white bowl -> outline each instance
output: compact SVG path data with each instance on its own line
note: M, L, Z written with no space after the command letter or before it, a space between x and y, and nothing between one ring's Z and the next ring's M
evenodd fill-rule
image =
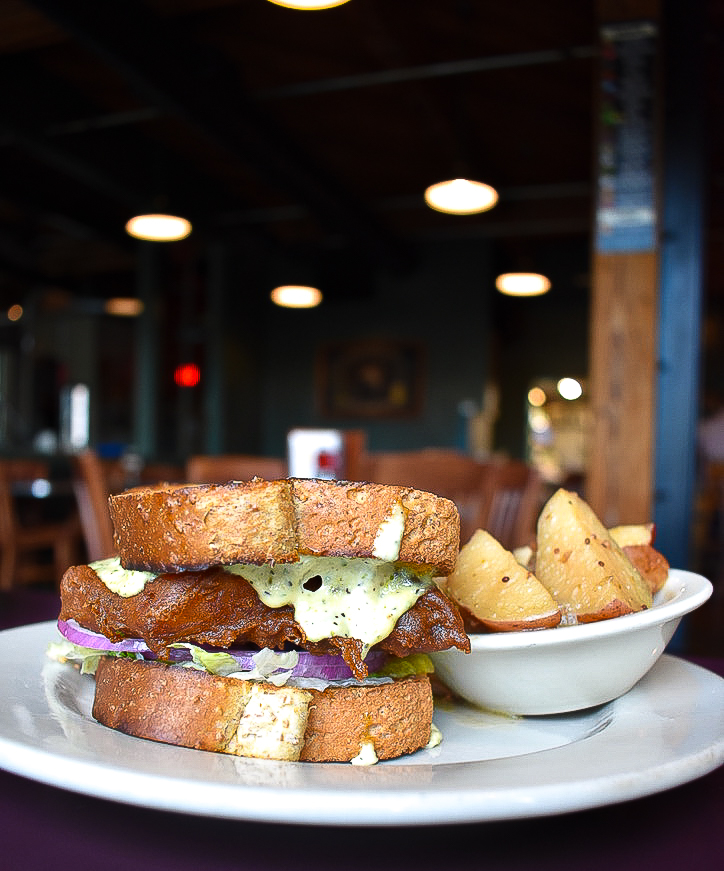
M470 635L472 653L466 654L454 649L431 654L437 674L451 690L471 703L489 710L518 715L546 715L575 711L611 701L628 691L648 672L662 654L683 616L703 604L712 593L712 585L706 578L690 572L671 569L666 584L655 596L653 607L644 611L594 623L570 625L547 629Z

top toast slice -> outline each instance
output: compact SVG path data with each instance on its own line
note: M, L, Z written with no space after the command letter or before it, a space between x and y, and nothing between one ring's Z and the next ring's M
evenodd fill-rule
M453 570L459 547L459 515L453 501L411 488L371 483L292 478L273 481L258 479L224 484L176 485L134 488L110 497L109 506L115 530L115 540L123 567L160 573L202 569L214 565L296 561L301 554L355 558L377 557L389 561L428 566L443 576Z

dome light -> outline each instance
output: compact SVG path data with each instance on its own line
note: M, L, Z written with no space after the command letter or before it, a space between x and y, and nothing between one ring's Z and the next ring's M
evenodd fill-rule
M547 397L545 392L540 386L535 386L530 389L527 396L530 405L536 407L541 407L546 403Z
M191 232L192 228L189 221L181 217L165 214L145 214L136 216L128 221L125 227L127 233L136 238L151 241L176 241L187 237Z
M322 292L317 288L309 286L291 285L285 285L274 288L271 293L271 299L277 306L292 308L311 308L320 304L322 300Z
M575 378L565 377L558 381L557 385L557 389L562 398L569 400L574 400L579 398L583 392L581 384Z
M434 210L452 214L475 214L491 209L498 202L498 192L488 184L461 178L435 183L427 188L424 195L426 203Z
M115 297L107 300L104 306L105 313L110 315L122 317L136 317L142 315L144 308L144 304L140 299L128 297Z
M285 7L303 10L315 10L331 8L342 5L349 0L270 0L273 4Z
M544 294L551 288L551 282L547 277L536 273L505 273L498 276L495 283L497 289L504 294L514 296L532 296Z

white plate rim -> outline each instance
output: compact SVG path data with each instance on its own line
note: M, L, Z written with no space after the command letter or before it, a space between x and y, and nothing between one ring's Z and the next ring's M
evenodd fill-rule
M155 809L249 821L340 826L401 826L478 822L550 815L604 805L658 792L704 775L724 762L724 680L706 669L665 654L638 686L606 707L610 715L606 727L579 742L522 756L472 762L389 767L385 762L371 768L342 767L348 786L319 785L319 778L329 778L329 766L300 763L272 763L281 766L293 765L297 786L274 787L214 782L213 776L190 781L179 774L179 761L210 762L224 756L153 744L164 762L162 774L134 770L133 765L111 757L92 761L74 758L74 749L58 725L51 749L42 729L53 729L51 716L35 716L42 735L36 741L8 730L7 721L0 721L0 766L13 773L76 792ZM53 621L0 632L0 656L8 644L28 646L21 670L12 687L31 708L47 708L40 675L46 642L55 637ZM662 755L642 762L638 744L641 727L655 720L659 729L686 729L681 748L662 750ZM139 740L110 731L91 721L86 727L105 731L120 756L136 747ZM406 778L421 770L431 778L427 787L406 783ZM694 686L697 694L684 712L676 705L684 687L691 696ZM0 672L0 693L7 696L10 677ZM605 761L612 747L619 755L615 764ZM627 757L619 758L626 741L631 741Z

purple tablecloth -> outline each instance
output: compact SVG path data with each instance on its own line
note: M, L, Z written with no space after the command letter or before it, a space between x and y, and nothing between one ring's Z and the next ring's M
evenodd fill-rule
M0 867L9 869L92 868L102 871L132 871L137 868L170 871L222 871L244 868L272 871L400 871L407 868L463 871L470 869L610 871L684 869L703 871L724 867L724 766L696 781L641 799L592 810L542 818L499 823L394 829L328 828L247 823L149 810L84 796L0 772ZM0 628L54 615L52 600L28 614L18 605L10 616L6 601L0 598ZM724 676L724 660L698 660L700 664Z

